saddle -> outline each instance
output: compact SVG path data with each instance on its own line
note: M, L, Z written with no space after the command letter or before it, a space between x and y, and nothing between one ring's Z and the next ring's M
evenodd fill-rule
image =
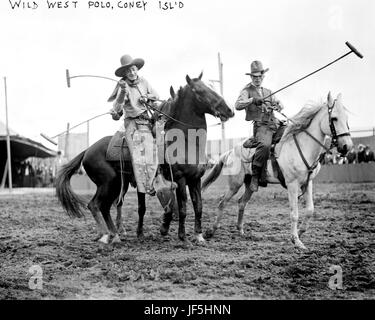
M117 131L112 137L108 146L106 154L106 160L109 161L121 161L119 160L131 161L129 155L129 151L125 137L125 132L121 131Z
M278 133L274 136L270 150L270 154L268 160L262 168L261 175L259 178L259 185L262 187L267 187L268 168L268 162L270 162L273 171L283 187L286 188L285 179L279 166L275 152L275 147L280 141L282 136L285 129L285 125L281 125L278 129ZM252 149L257 147L259 143L255 137L251 137L243 143L243 147ZM251 163L253 159L253 155L251 156Z

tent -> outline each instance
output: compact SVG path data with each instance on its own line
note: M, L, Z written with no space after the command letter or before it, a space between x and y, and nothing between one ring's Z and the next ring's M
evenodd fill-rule
M18 163L25 160L30 157L40 158L44 158L55 157L57 154L57 152L47 148L40 143L19 135L18 133L11 129L9 129L12 166L13 168L13 164ZM7 138L6 127L4 123L0 121L0 183L2 178L4 171L7 159Z

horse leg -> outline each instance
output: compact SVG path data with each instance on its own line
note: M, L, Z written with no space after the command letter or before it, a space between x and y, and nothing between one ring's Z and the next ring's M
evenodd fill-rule
M98 229L100 237L99 241L104 243L108 243L109 241L109 230L100 211L99 203L98 202L98 198L101 191L101 187L98 187L98 188L95 195L89 203L88 208L91 212L97 224Z
M165 210L163 215L162 222L160 229L160 232L162 236L166 236L168 234L171 221L173 220L173 216L174 210L171 208L167 206L164 210Z
M100 187L101 191L98 195L97 201L98 205L108 229L109 233L103 236L99 241L100 241L108 245L110 236L113 236L112 243L120 242L119 235L118 237L117 229L114 224L111 217L110 213L110 209L114 201L118 197L119 188L118 179L114 179L104 184Z
M177 200L179 211L179 222L178 235L180 240L185 241L186 241L185 223L186 215L186 205L187 199L186 186L186 182L184 178L182 178L177 182L178 186L176 190L177 196Z
M220 226L220 223L223 215L223 211L225 207L227 202L237 193L241 186L241 184L237 183L235 184L230 184L230 187L228 191L223 195L218 207L218 208L214 224L213 225L212 230L207 232L206 235L208 237L213 237L216 231Z
M115 201L116 205L116 209L117 213L116 218L116 226L118 234L121 234L126 235L125 229L124 229L122 221L122 212L123 200L121 199L116 199ZM128 189L129 183L128 181L125 181L123 195L125 195ZM121 195L120 196L121 198Z
M300 240L298 235L298 231L297 227L298 223L298 195L299 185L297 181L295 181L287 185L288 189L288 195L291 212L290 216L291 218L291 236L292 236L291 240L293 244L299 248L303 249L307 249L304 245Z
M138 212L139 220L138 218L137 236L138 238L142 238L144 237L143 230L143 225L144 217L146 210L145 197L145 193L137 192L138 198Z
M253 193L250 189L250 181L245 181L245 191L244 193L238 201L238 214L237 229L238 229L241 236L245 235L244 234L243 225L243 220L244 212L245 208Z
M202 208L201 187L201 180L199 179L196 181L188 185L189 187L190 196L192 201L195 214L195 236L198 243L204 243L205 241L202 234L202 228L201 224L202 216Z
M300 227L299 233L299 237L300 236L307 231L310 225L311 219L314 215L314 206L312 193L313 191L313 184L312 180L310 180L307 186L307 187L306 191L304 195L306 208L306 216L304 220L305 220Z

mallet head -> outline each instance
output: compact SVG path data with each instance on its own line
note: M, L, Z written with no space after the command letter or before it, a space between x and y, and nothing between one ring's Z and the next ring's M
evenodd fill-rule
M67 85L69 89L70 87L70 76L69 71L70 70L66 69L66 75Z
M363 55L352 45L348 42L344 43L351 49L351 51L355 53L358 57L362 59L363 57Z

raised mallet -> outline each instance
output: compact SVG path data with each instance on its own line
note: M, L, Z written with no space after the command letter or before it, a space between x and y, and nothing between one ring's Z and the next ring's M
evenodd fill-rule
M355 53L355 55L362 59L363 57L363 55L352 45L348 42L345 42L345 43L350 49L350 51L338 58L324 66L301 78L285 86L269 95L265 97L264 96L264 100L289 87L299 82L316 73L333 64L347 56L352 53Z

